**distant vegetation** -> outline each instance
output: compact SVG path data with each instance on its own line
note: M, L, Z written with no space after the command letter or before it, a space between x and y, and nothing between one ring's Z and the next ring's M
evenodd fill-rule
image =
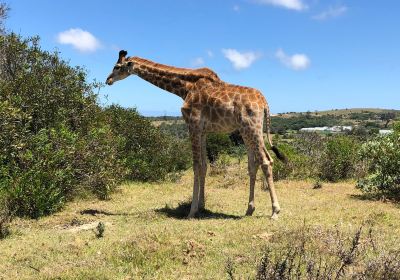
M316 127L331 126L340 125L342 122L342 120L338 118L331 115L317 116L313 116L310 114L303 114L290 117L282 117L276 116L272 117L271 124L271 132L275 134L284 134L288 132L288 131L299 130L302 128L311 127Z
M376 134L378 129L384 129L391 128L395 120L400 120L400 110L368 109L363 110L359 109L349 109L345 110L334 110L321 112L289 113L279 114L271 117L271 133L282 135L300 130L302 128L312 127L335 126L339 125L344 126L353 126L355 133L370 134ZM163 131L178 137L185 137L188 135L186 126L181 117L172 117L164 116L162 117L151 117L149 119L157 124Z

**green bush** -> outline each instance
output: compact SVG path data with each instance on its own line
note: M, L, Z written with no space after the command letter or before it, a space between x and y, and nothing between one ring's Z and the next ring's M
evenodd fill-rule
M400 200L400 123L396 123L394 126L394 132L388 135L378 136L374 139L362 145L360 152L360 159L366 162L368 167L368 175L365 177L359 180L357 186L366 193L372 194L376 194L380 196L384 196Z
M86 82L86 73L82 68L69 66L66 62L59 58L58 53L51 53L40 49L39 39L35 37L24 39L14 33L0 37L0 50L4 59L0 66L0 101L8 103L30 117L28 125L30 131L35 133L44 128L53 128L63 124L75 131L85 131L93 122L93 117L99 108L96 102L97 96L93 93L94 85Z
M117 153L119 141L99 119L101 109L97 103L97 96L93 92L95 85L86 83L86 73L79 67L72 68L55 53L50 53L40 49L38 37L25 39L15 34L6 34L0 37L0 56L2 60L0 68L0 192L9 199L12 211L21 216L27 216L35 218L52 213L60 209L64 203L82 191L88 190L105 199L108 193L122 177L118 165Z
M187 126L187 124L181 120L179 123L177 120L172 120L172 121L168 123L166 122L162 122L158 127L160 130L162 132L180 139L188 139L189 137L189 132ZM151 120L153 119L151 118L147 118Z
M232 148L234 147L233 143L227 134L223 133L208 133L207 136L206 144L207 156L210 162L211 163L212 163L216 162L220 154L227 154L232 152Z
M81 139L77 145L77 150L74 160L74 168L76 172L76 178L78 178L80 186L94 194L101 199L108 199L111 192L113 192L118 183L124 179L126 174L126 170L121 159L118 156L122 146L123 146L123 138L119 135L114 134L109 126L99 124L99 127L93 128Z
M357 152L360 146L359 142L356 137L342 135L328 136L324 136L314 133L299 134L288 142L278 141L279 139L273 140L277 144L280 150L285 154L288 159L288 163L283 163L276 159L274 154L274 179L278 180L290 178L299 179L312 178L326 180L334 182L345 179L353 178L361 172L362 167L357 159Z
M327 139L326 137L320 134L316 133L305 133L298 133L290 143L298 154L302 156L304 161L304 167L302 163L300 163L300 167L302 167L302 173L304 177L298 177L301 178L319 178L320 171L322 162L325 158L325 154Z
M279 180L292 178L297 179L302 179L312 177L313 175L311 172L312 168L310 167L311 163L310 158L306 155L301 153L295 149L292 145L285 143L279 143L277 146L281 152L285 155L288 160L286 163L283 162L278 159L273 152L270 152L274 159L273 174L274 180Z
M352 178L354 174L355 170L355 166L357 158L357 154L359 147L358 142L353 138L346 136L333 136L327 141L325 149L323 155L320 167L320 175L321 179L327 180L332 182L336 182L340 180L345 179Z
M74 153L74 146L77 136L66 130L57 131L53 129L49 130L42 129L36 134L32 136L27 144L19 153L17 159L20 163L10 168L5 181L3 175L0 181L0 187L5 190L15 209L17 215L35 218L52 213L60 209L69 196L77 182L74 176L74 173L70 158Z
M152 181L164 179L168 173L181 171L187 169L191 161L191 152L189 142L185 140L181 140L166 134L160 132L160 130L152 125L150 121L139 115L136 109L127 109L116 105L112 105L104 110L104 117L109 124L113 132L121 137L123 143L118 156L123 163L127 172L127 179L134 180Z

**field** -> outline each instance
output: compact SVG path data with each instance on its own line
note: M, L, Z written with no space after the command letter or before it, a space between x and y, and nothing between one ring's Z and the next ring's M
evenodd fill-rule
M278 237L297 230L305 224L319 228L332 228L336 225L348 232L353 232L365 221L371 221L375 224L373 229L379 240L388 246L398 243L400 233L399 206L388 202L364 200L352 182L331 184L325 183L321 189L313 189L313 181L280 181L276 183L282 209L278 222L270 219L270 203L268 193L260 189L260 179L256 188L256 211L252 217L245 217L248 194L248 183L245 166L234 163L223 175L207 176L207 210L200 218L189 220L183 218L186 213L178 206L190 198L192 183L192 173L188 170L178 182L160 183L131 183L120 186L119 190L108 201L88 200L77 200L67 205L64 210L54 215L36 220L15 219L11 225L12 235L0 242L0 279L227 279L226 267L228 262L233 263L238 280L255 276L257 263L267 244L280 241ZM98 239L94 231L100 221L105 225L104 237Z

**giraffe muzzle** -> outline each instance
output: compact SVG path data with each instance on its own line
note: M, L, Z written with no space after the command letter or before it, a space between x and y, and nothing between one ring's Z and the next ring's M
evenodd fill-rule
M106 84L111 86L113 83L113 79L112 78L108 78L106 81Z

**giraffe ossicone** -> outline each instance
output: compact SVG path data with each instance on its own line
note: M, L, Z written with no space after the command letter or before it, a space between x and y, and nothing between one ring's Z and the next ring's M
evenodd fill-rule
M181 109L183 117L188 126L192 145L194 179L192 203L188 218L192 218L205 207L205 179L207 171L206 136L207 132L228 132L239 131L245 143L248 152L248 166L250 181L250 190L248 206L246 215L250 215L255 211L254 200L254 192L257 170L261 167L267 181L272 205L272 218L276 220L280 208L274 185L272 174L273 159L264 145L263 124L265 120L267 139L269 144L279 159L285 161L286 159L272 143L270 132L270 114L267 101L260 91L252 88L234 85L222 81L215 72L207 68L191 69L173 67L153 62L149 60L137 57L126 57L127 51L121 50L116 64L107 79L106 84L110 85L131 75L136 75L158 87L181 97L184 101Z

